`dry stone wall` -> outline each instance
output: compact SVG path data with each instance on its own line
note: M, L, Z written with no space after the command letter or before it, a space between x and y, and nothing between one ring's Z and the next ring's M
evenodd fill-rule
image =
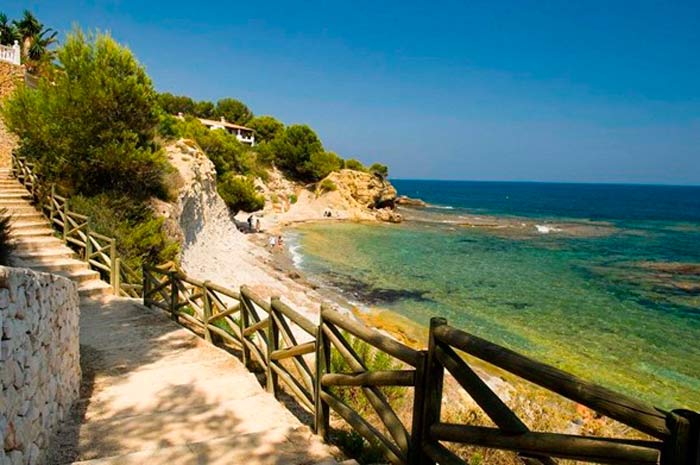
M65 278L45 273L38 273L25 269L0 267L0 325L2 329L0 344L0 439L3 445L0 449L0 465L41 464L52 433L57 425L69 411L72 404L78 399L81 373L79 359L79 298L76 284Z
M19 66L9 63L0 61L0 103L14 91L17 87L23 83L25 71L23 66ZM12 150L17 144L16 137L8 131L2 119L0 117L0 167L9 167L10 163L10 157Z

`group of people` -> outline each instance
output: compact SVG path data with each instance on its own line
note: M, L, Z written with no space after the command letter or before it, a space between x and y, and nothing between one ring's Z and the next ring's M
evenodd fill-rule
M329 209L325 209L323 213L323 216L328 218L332 217L332 211Z
M269 245L271 249L279 248L283 248L283 239L281 235L276 235L278 236L271 235L268 240L268 245Z

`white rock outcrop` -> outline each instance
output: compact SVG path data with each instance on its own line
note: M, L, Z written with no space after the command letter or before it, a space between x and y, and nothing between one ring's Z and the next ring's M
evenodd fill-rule
M54 429L69 411L73 403L78 399L81 375L79 349L79 298L76 284L65 278L45 273L38 273L25 269L0 267L0 325L1 329L0 352L0 441L3 445L0 449L0 465L40 464Z

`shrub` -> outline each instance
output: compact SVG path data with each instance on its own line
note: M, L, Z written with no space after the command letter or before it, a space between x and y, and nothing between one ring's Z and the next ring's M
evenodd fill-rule
M13 247L10 241L11 225L11 217L6 208L0 208L0 265L7 266L9 263Z
M318 188L322 193L325 192L337 191L337 186L332 180L328 179L323 179L319 184Z
M294 204L297 203L298 199L297 195L293 194L292 193L289 197L289 200L290 204Z
M388 178L388 167L385 165L378 163L374 163L369 167L369 171L374 174L376 174L384 178Z
M256 191L252 177L248 177L237 175L233 173L227 173L220 178L217 184L217 190L229 208L235 212L241 211L252 212L260 210L264 207L265 198Z
M101 234L116 238L118 251L127 264L136 270L140 270L143 263L157 264L168 261L175 260L179 252L179 244L172 240L164 230L164 219L155 217L151 209L144 203L136 203L127 197L102 194L92 197L88 197L79 195L71 197L70 202L71 209L88 216L91 229Z
M313 180L313 176L310 176L307 163L311 158L312 154L320 152L324 149L318 137L311 128L306 125L293 125L288 127L278 134L270 143L270 148L279 167L284 170L293 177L304 180Z
M166 113L164 113L159 116L159 123L157 129L158 134L163 138L167 140L172 140L181 137L180 129L179 124L179 120L175 117Z
M343 161L339 156L332 152L327 152L316 152L311 155L309 161L306 162L305 167L305 171L314 181L322 179L332 172L340 169L343 165Z
M271 116L259 116L254 118L247 123L247 126L255 130L256 141L260 143L269 142L273 140L280 132L284 130L284 124Z
M139 199L166 193L160 182L169 169L166 158L154 149L153 138L158 120L156 94L149 78L128 49L122 47L106 34L85 34L76 28L67 38L57 55L60 69L52 82L42 78L36 90L23 87L10 97L3 107L3 116L11 130L17 134L22 142L19 153L39 162L38 169L50 181L57 181L74 191L88 195L117 191Z
M195 107L196 104L192 98L185 96L179 96L166 92L158 94L157 100L159 105L165 114L174 115L181 113L190 115L194 113Z
M363 164L359 161L355 159L347 159L344 163L344 168L347 169L358 171L366 171L366 169Z
M214 112L214 116L219 117L224 117L227 121L243 125L245 124L253 118L253 114L249 108L244 103L232 98L224 98L217 102Z

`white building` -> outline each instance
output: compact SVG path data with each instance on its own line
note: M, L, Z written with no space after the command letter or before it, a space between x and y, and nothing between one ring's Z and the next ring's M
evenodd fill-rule
M198 118L200 122L210 129L210 130L221 129L225 130L231 134L235 135L238 141L253 146L255 143L254 130L250 128L232 123L228 122L222 116L220 120L211 120L202 118Z

